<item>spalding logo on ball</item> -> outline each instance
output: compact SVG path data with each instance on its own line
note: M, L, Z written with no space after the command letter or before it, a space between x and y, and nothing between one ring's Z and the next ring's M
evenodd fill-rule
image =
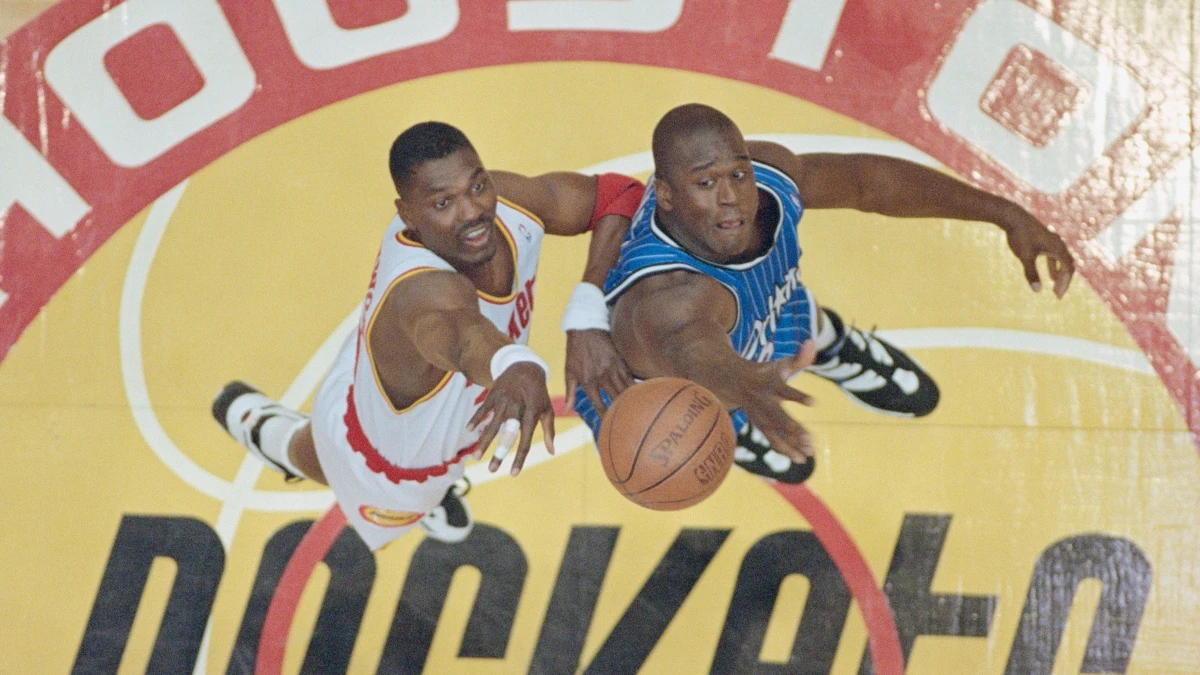
M608 480L626 497L641 506L657 510L678 510L698 503L713 493L726 477L733 462L736 439L730 416L716 396L704 387L686 379L665 377L652 379L633 385L620 395L603 418L597 446Z

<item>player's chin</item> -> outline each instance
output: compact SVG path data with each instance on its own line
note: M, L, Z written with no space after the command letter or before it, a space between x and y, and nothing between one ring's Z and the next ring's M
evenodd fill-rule
M470 265L476 265L485 263L491 260L495 255L497 251L496 236L491 236L486 241L479 245L474 245L468 242L460 241L458 249L458 256L461 261Z
M753 233L751 228L747 227L739 221L739 225L719 224L710 229L710 240L712 247L722 253L737 255L745 251L750 244Z

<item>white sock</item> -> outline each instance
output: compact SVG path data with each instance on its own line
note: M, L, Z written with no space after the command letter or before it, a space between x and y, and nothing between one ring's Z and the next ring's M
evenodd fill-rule
M292 438L310 422L307 418L299 419L285 415L277 415L264 422L260 430L259 443L261 451L270 459L285 467L290 473L305 478L309 478L302 471L297 468L291 460L288 452Z
M822 308L819 324L821 324L816 334L813 338L815 343L816 350L820 352L831 346L838 338L833 322Z

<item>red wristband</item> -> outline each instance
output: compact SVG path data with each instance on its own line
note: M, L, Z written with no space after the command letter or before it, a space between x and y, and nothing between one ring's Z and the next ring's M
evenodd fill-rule
M594 211L589 226L589 230L594 229L598 220L607 215L622 215L631 219L640 204L645 189L642 183L633 178L619 174L607 173L597 177L597 191Z

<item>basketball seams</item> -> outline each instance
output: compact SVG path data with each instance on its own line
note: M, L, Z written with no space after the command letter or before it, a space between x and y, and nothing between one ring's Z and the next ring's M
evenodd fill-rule
M627 475L623 479L619 479L612 481L617 484L623 484L629 481L632 477L639 460L640 454L644 448L646 440L654 429L661 416L666 412L677 397L694 386L692 382L684 382L676 392L672 394L660 408L647 426L645 431L631 460ZM615 464L614 462L614 476L615 474Z
M653 484L634 492L627 492L626 494L631 496L643 494L661 485L671 478L683 468L687 466L694 457L703 449L721 420L719 407L713 417L712 424L702 439L688 456L683 460L672 470Z

